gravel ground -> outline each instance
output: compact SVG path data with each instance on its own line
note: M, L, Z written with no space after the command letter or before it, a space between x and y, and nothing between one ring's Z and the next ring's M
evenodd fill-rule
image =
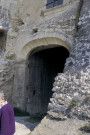
M17 117L15 118L16 122L15 125L16 123L16 133L13 135L90 135L90 132L88 133L83 132L78 129L88 122L89 121L84 121L76 119L68 119L64 121L60 121L53 119L52 119L47 116L40 122L42 123L32 123L27 121L27 119L30 117Z
M16 131L14 135L29 135L29 133L40 123L31 123L26 120L30 117L15 117L15 119L16 123L15 121Z
M83 128L83 124L84 126L88 121L85 120L85 121L77 119L68 119L64 121L60 121L59 119L59 121L54 119L48 118L50 117L45 117L41 122L31 133L31 135L90 135L90 132L88 133L83 132L79 130L82 126Z

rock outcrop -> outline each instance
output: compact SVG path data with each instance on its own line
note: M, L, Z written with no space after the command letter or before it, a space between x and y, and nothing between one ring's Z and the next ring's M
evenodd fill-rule
M75 37L74 43L70 56L67 60L65 66L64 73L58 74L58 75L55 79L55 81L53 89L53 98L50 99L51 103L49 103L49 109L52 115L52 112L55 113L57 118L58 113L60 113L64 115L65 118L65 116L72 117L77 117L81 119L86 118L90 119L90 38L89 40L90 36L90 12L89 8L90 4L89 0L84 0L83 3L83 5L81 9L78 25L78 31ZM60 116L60 115L58 116L59 118Z
M34 2L26 0L0 0L0 90L3 90L6 94L9 102L12 103L15 107L19 107L24 110L27 108L27 95L29 88L29 71L30 55L42 50L50 48L63 46L70 52L70 56L66 61L65 67L63 73L59 73L55 78L55 83L54 81L52 92L53 90L53 95L50 101L48 108L48 115L56 120L56 119L61 120L67 120L69 118L87 119L88 121L90 118L90 38L90 0L83 0L83 4L81 0L63 0L63 4L50 9L46 9L46 0L39 0ZM37 93L36 89L32 92L34 97ZM32 94L28 97L31 98ZM49 120L51 121L51 118ZM51 130L50 133L51 135Z

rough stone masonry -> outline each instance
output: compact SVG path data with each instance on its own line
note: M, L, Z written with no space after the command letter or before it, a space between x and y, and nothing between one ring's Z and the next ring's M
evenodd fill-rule
M69 117L77 117L81 119L86 118L90 119L90 59L90 38L89 40L90 34L90 9L89 11L90 4L90 0L83 0L63 0L62 4L52 8L46 10L46 0L39 0L34 2L31 0L12 0L8 1L4 0L0 0L0 33L3 33L3 36L0 37L0 88L5 92L8 97L8 100L13 106L18 107L24 110L28 110L27 103L31 107L32 95L30 95L27 99L28 93L30 90L29 83L28 68L29 58L32 52L35 53L41 50L58 47L62 46L67 49L70 54L69 58L66 61L65 67L63 73L59 73L55 78L54 86L52 90L53 92L52 99L51 97L48 109L48 114L53 117L62 119ZM33 96L35 93L39 95L39 91L33 91ZM60 62L59 59L56 61Z
M84 0L83 3L80 14L78 25L78 31L74 39L74 45L72 49L69 57L66 62L64 71L63 75L61 72L61 74L59 73L57 77L56 76L55 81L53 89L53 97L50 99L51 103L49 103L49 110L50 110L49 114L58 118L59 118L61 114L61 118L65 117L66 116L73 117L73 118L77 117L81 119L86 118L90 119L90 9L89 11L90 1L88 0ZM62 115L63 113L63 117Z

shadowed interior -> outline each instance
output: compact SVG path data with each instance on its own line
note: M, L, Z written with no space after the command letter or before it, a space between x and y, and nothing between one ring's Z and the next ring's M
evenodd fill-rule
M27 96L27 111L31 114L45 114L47 112L48 104L53 93L52 91L54 80L57 74L63 72L64 66L66 59L69 55L69 53L67 49L61 46L59 47L51 48L42 50L37 52L35 52L30 55L28 59L29 62L28 67L29 70L28 74L29 78L27 90L26 94Z

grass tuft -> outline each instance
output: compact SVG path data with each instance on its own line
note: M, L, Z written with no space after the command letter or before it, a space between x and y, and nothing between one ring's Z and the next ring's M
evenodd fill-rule
M28 122L35 123L40 122L43 118L44 116L39 115L33 116L35 115L31 115L28 119L24 120Z
M14 110L15 116L19 116L20 117L25 116L29 116L29 113L20 109L15 107Z
M82 131L89 132L90 134L90 122L88 123L79 129Z
M72 107L76 107L78 105L78 101L74 99L73 98L71 102L70 103L71 108Z
M26 135L31 135L31 133L30 133Z

